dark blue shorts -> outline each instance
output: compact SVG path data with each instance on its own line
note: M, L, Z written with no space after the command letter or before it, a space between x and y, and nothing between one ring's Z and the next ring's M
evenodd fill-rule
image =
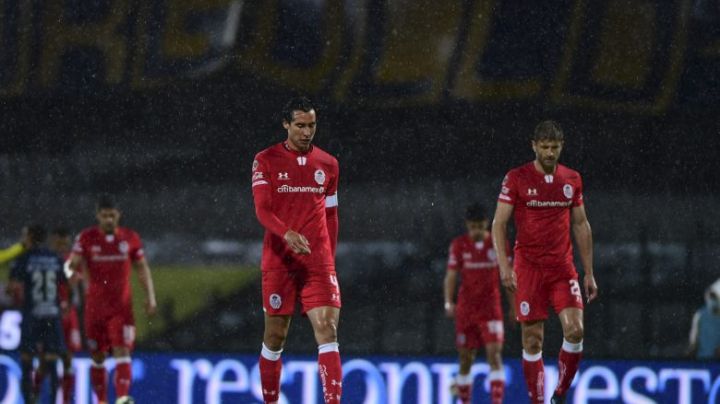
M23 353L27 353L36 354L40 352L49 353L64 353L66 349L60 319L58 318L34 318L31 316L24 316L21 328L21 339L19 351Z

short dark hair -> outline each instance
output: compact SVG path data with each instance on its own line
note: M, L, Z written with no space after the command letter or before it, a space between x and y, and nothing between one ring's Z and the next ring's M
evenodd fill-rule
M101 195L98 199L96 203L96 210L99 211L105 209L119 209L118 205L114 199L111 196L107 195Z
M47 232L45 228L39 224L32 224L27 227L27 231L28 235L34 244L40 244L45 242L47 238Z
M315 107L308 97L300 96L291 99L284 107L282 111L282 118L284 122L291 123L294 118L293 111L299 111L308 112L315 109Z
M67 227L63 226L57 226L51 231L51 235L53 236L62 237L67 237L71 235L70 231Z
M546 120L539 123L535 128L532 140L536 142L544 140L557 141L564 142L564 136L563 131L559 124L555 121L551 120Z
M470 221L481 221L487 219L486 211L485 207L478 203L473 203L466 208L465 216L465 220Z

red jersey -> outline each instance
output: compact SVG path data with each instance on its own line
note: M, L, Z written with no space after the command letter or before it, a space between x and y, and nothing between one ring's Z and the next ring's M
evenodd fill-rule
M549 176L536 170L533 161L511 170L505 177L499 197L499 202L507 203L514 206L515 225L517 230L515 249L515 262L519 267L554 268L565 268L573 266L573 253L570 235L570 225L571 209L583 205L582 179L579 173L565 166L558 164L555 173Z
M252 188L258 218L266 229L264 240L261 269L265 271L334 267L334 251L337 228L336 221L329 227L328 220L328 210L337 207L337 189L339 170L338 162L334 157L314 145L309 151L304 153L293 151L283 142L267 148L256 155L252 170ZM288 230L296 231L307 238L311 252L309 255L295 254L287 245L283 237Z
M118 227L114 234L106 234L98 227L92 227L84 230L79 234L73 247L73 253L81 256L85 259L88 278L88 287L86 301L87 311L103 315L116 313L131 308L130 273L131 263L141 260L144 256L142 243L138 234L130 229Z
M485 239L476 242L466 234L458 237L453 240L450 247L447 269L460 272L461 283L458 295L458 306L469 304L473 305L482 306L483 310L488 309L496 310L499 317L501 312L500 301L500 283L497 256L493 246L492 237L488 231L488 235Z

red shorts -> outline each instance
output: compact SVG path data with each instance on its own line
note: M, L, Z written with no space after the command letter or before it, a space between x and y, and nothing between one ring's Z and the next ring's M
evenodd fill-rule
M77 310L74 306L69 311L69 312L63 315L62 320L62 326L65 343L69 352L77 353L82 350L82 341Z
M85 322L86 335L90 352L109 352L112 347L122 347L130 349L134 348L135 336L135 332L134 319L131 308L129 308L108 316L99 316L95 315L86 317Z
M548 318L548 308L551 304L556 314L567 308L584 308L577 272L572 266L566 268L531 269L525 268L516 268L517 283L518 287L515 296L515 305L518 321L522 322L544 320Z
M292 315L295 311L295 306L299 301L303 314L314 308L329 306L341 308L341 297L337 277L333 267L321 271L304 270L284 271L262 271L262 280L263 309L269 315Z
M472 316L456 315L456 346L459 348L474 349L478 349L492 343L498 343L502 344L504 341L504 327L502 319L483 320L473 319Z

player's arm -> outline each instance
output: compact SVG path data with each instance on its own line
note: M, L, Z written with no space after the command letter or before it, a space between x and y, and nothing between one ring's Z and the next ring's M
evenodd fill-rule
M73 252L68 259L64 264L64 271L65 277L69 280L72 285L76 284L82 276L82 270L85 266L86 262L84 257L80 253Z
M510 262L507 246L508 245L507 230L508 223L513 214L514 206L510 204L502 202L498 202L494 217L492 224L492 234L494 247L497 254L498 263L500 270L500 275L503 286L509 291L514 293L517 287L517 282L515 272Z
M455 294L457 282L457 270L452 269L448 269L445 276L443 285L444 297L444 306L447 317L453 318L455 314Z
M133 266L137 273L139 281L145 293L146 301L145 300L147 314L151 315L155 314L157 307L154 285L150 268L147 261L143 256L137 260L133 262Z
M698 346L698 335L699 327L700 313L698 310L694 315L692 321L689 337L689 343L687 353L688 356L692 358L696 357Z
M598 288L594 278L593 259L592 231L583 205L572 207L571 216L572 228L574 237L578 248L580 257L585 274L584 281L585 292L588 303L594 300L598 295Z
M0 264L3 264L13 260L23 253L25 249L22 243L18 242L7 248L0 250Z
M337 189L337 185L339 178L338 169L336 166L335 171L336 169L332 184L328 187L329 189L325 199L326 213L326 220L331 246L331 250L334 257L335 255L339 230L338 200Z
M256 216L263 227L272 233L284 239L293 252L300 254L310 254L309 242L304 236L289 228L274 212L272 208L272 195L269 180L265 178L266 171L262 163L258 163L253 169L252 187Z

